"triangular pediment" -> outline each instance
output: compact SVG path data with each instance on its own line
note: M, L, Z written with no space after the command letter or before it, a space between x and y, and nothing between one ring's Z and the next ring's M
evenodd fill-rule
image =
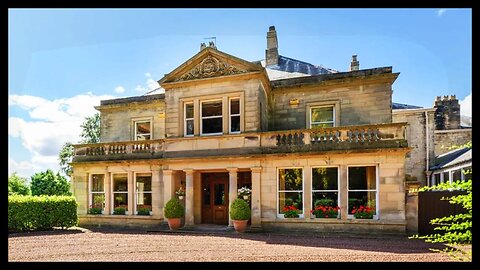
M174 82L179 82L202 79L225 76L242 74L261 71L263 67L252 63L211 48L207 47L181 65L158 81L160 84Z

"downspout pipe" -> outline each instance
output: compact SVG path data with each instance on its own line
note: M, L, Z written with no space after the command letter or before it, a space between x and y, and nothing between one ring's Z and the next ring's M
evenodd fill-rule
M429 147L430 149L429 142L429 124L428 111L424 111L425 115L425 125L426 143L426 169L425 171L427 179L426 183L428 187L430 181L428 171L429 173L429 159L430 161L429 154Z

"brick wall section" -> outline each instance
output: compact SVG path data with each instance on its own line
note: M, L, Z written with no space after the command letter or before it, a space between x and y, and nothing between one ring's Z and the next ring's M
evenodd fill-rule
M311 102L319 102L327 100L336 100L340 101L340 122L339 126L368 124L391 123L391 102L392 92L391 85L386 82L381 84L360 85L347 87L337 87L314 89L316 88L292 88L273 91L274 97L274 105L272 130L278 130L301 129L306 128L306 112L307 104ZM301 102L297 105L290 105L289 101L295 98Z
M472 140L472 129L455 129L453 130L438 130L434 132L435 148L435 155L439 155L446 152L451 151L446 148L455 145L462 145Z
M419 181L422 186L427 184L425 172L426 168L426 129L425 127L426 123L425 110L428 114L429 152L429 160L430 166L433 165L434 157L434 128L435 124L434 115L434 109L406 110L393 110L392 117L393 122L408 122L407 131L407 139L409 147L414 148L406 156L405 167L406 181Z

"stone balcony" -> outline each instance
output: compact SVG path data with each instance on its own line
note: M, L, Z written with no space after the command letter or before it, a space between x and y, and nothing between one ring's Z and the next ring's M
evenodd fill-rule
M158 140L115 142L74 145L75 154L72 162L148 159L165 159L227 156L252 156L270 154L318 152L339 151L369 151L377 149L394 148L404 148L408 147L405 135L406 123L349 126L281 131L274 131L213 136L183 137L167 138Z

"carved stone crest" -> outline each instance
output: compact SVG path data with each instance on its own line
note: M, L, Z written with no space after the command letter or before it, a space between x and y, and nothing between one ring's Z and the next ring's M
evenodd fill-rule
M176 79L175 81L182 81L198 79L214 77L229 75L245 73L248 71L236 67L227 63L223 62L218 59L214 57L209 55L204 59L197 65L188 72Z

